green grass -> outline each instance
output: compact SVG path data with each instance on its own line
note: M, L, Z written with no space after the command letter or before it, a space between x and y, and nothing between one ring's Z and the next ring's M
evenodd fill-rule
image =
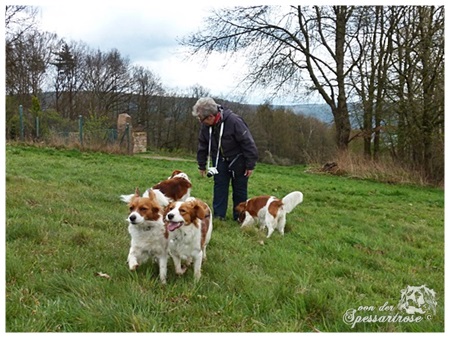
M168 282L165 287L159 283L157 266L150 263L140 266L136 272L129 272L126 263L130 240L127 230L127 206L119 201L119 195L132 193L136 186L143 190L168 177L173 169L184 170L193 182L192 195L212 203L212 180L198 177L195 161L156 160L143 156L131 156L6 145L6 332L17 332L309 332L313 331L334 332L355 331L378 332L444 332L444 192L440 189L395 185L308 173L303 166L281 167L260 164L250 180L249 195L271 194L282 197L294 189L304 192L304 202L287 216L287 231L284 238L276 231L269 240L257 229L242 230L232 221L216 221L200 283L194 284L192 268L182 277L175 277L172 261L169 265ZM347 310L361 306L375 306L375 311L358 313L362 315L382 315L378 308L386 303L397 306L402 288L425 284L436 292L437 314L418 323L359 323L353 328L343 322L343 315ZM99 272L109 274L110 279L97 276Z

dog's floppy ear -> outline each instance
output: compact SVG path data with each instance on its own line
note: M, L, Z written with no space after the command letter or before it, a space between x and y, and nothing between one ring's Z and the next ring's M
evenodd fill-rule
M204 219L206 214L205 215L205 211L202 205L197 201L195 201L193 207L194 208L196 217L200 219Z
M182 171L178 170L174 170L171 175L170 178L172 178L176 175L182 173Z
M246 202L242 202L238 204L235 208L235 210L239 212L240 213L244 211L245 211L246 207Z

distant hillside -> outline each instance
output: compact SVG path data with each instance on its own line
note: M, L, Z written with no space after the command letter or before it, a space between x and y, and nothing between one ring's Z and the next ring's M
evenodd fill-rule
M326 104L297 104L295 105L273 105L274 108L279 108L288 109L292 110L295 114L309 116L316 118L321 121L327 123L333 123L333 118L330 107ZM56 100L56 96L55 92L45 92L40 94L41 107L44 111L54 106L54 101ZM129 113L133 113L136 109L136 103L131 100L128 104L127 108ZM249 107L256 111L259 105L251 104L243 104ZM226 105L232 104L233 102L222 101ZM167 98L177 99L177 97L165 96ZM186 98L179 98L180 100L184 100Z
M299 114L314 117L326 123L333 123L333 116L330 107L326 104L300 104L296 105L287 105L283 107L292 110L295 114Z

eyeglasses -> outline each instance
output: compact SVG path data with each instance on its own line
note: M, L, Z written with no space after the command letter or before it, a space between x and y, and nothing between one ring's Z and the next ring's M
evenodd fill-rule
M213 115L209 115L205 117L201 119L202 118L198 118L198 120L202 123L211 116Z

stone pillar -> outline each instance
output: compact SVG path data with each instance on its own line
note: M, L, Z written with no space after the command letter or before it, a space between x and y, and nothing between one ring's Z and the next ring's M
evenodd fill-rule
M145 132L133 132L133 140L134 142L133 153L139 153L146 152L147 150L147 133Z
M117 126L119 145L121 149L132 149L134 148L134 144L132 134L131 116L125 113L123 113L118 115ZM126 133L126 128L127 122L129 125L129 133L127 136ZM128 144L128 135L129 135L130 139L129 140L130 144Z

